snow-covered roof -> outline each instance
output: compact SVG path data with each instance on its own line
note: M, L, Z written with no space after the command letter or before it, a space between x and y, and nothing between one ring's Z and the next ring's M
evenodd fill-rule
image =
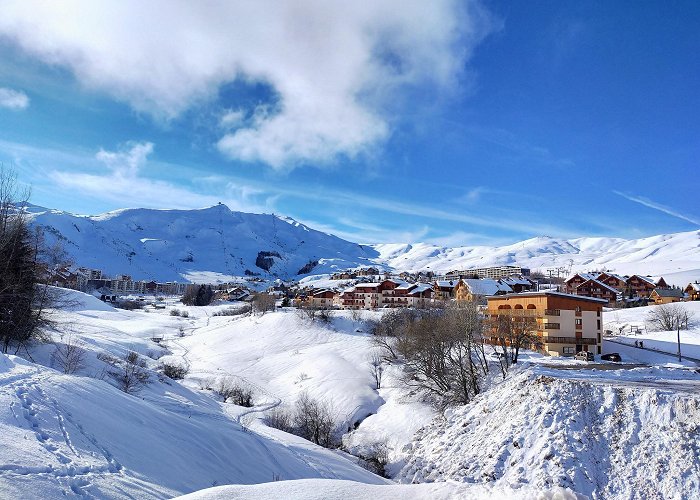
M382 283L378 283L372 282L374 283L360 283L356 284L355 288L375 288L380 286L381 284Z
M460 280L440 280L436 282L438 287L441 288L454 288Z
M585 281L590 280L597 279L598 275L596 274L589 273L585 273L579 272L581 273L576 273L571 276L564 281L567 282L567 283L573 279L577 276L581 277Z
M511 287L505 284L492 279L485 278L483 279L464 279L462 280L468 287L472 294L479 295L494 295L498 293L509 293L513 291Z
M652 285L656 285L656 283L653 278L649 276L645 276L636 274L637 275L633 275L633 277L636 277Z
M700 283L696 282L694 283L689 283L689 284L686 288L686 289L689 287L695 291L699 291L700 293Z
M433 288L430 284L417 284L415 288L408 293L408 295L417 295Z
M609 272L605 272L598 275L599 276L595 279L599 279L604 275L615 278L616 279L623 282L626 282L627 278L623 276L613 273Z
M509 277L502 278L498 280L498 281L509 286L516 285L521 285L530 286L533 284L527 279L522 277L512 276Z

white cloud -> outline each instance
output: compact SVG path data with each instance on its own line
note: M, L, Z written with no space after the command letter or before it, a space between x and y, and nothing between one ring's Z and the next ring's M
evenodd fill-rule
M261 190L231 183L226 183L218 195L204 194L164 181L150 179L140 174L154 148L151 142L130 142L117 151L107 151L102 149L95 155L96 159L104 164L110 170L102 174L98 174L53 170L48 172L49 179L55 183L57 187L69 190L79 195L110 202L119 207L174 208L186 209L212 206L222 201L233 210L260 211L269 208L268 204L260 205L255 200L257 195L263 194Z
M360 0L349 2L321 0L233 2L198 2L155 0L143 3L135 0L109 3L72 0L61 2L13 2L4 4L0 24L0 33L46 63L68 67L83 85L104 91L140 110L162 119L171 119L197 103L215 98L221 85L232 81L263 82L279 97L271 113L256 113L253 119L220 138L218 148L229 158L267 163L277 168L288 168L301 161L323 164L341 155L353 157L381 143L390 132L391 103L406 86L428 86L431 93L456 89L472 50L493 27L490 16L477 0L406 1L402 0Z
M96 158L112 170L115 176L123 178L132 178L136 177L140 169L146 162L148 157L153 151L153 144L149 142L139 143L132 142L127 144L128 149L123 149L117 152L106 151L102 149L96 154Z
M28 96L23 92L4 87L0 87L0 107L4 107L13 110L21 110L25 109L29 106L30 100Z
M241 126L245 118L245 111L240 109L237 110L226 110L224 114L220 117L220 126L225 129L229 129Z
M700 219L692 215L688 215L682 214L674 209L658 203L644 197L627 194L613 189L613 193L614 193L628 200L642 205L691 223L700 226Z

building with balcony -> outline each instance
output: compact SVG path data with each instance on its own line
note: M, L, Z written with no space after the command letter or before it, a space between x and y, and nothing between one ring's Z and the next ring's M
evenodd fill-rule
M532 318L532 330L537 335L543 353L553 356L570 356L582 351L588 351L597 354L601 354L602 330L602 307L607 304L607 300L548 291L540 291L487 297L488 303L486 313L489 318L496 319L500 316L509 316L513 318ZM495 329L486 333L487 339L496 342Z

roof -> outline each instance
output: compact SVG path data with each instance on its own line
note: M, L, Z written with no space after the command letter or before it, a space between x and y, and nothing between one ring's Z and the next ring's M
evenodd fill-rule
M656 289L651 293L656 293L660 297L664 297L681 298L684 296L684 292L679 289Z
M428 284L421 284L423 283L416 285L416 287L407 294L410 295L417 295L422 293L428 290L432 290L432 286Z
M498 281L505 284L510 286L515 285L519 285L532 286L532 282L526 278L522 277L513 276L507 277L499 279Z
M484 279L464 279L462 280L468 287L472 294L479 295L494 295L500 292L508 293L514 291L506 284L500 283L495 280L486 278Z
M382 283L377 283L371 282L373 283L360 283L356 284L355 288L375 288L380 286L381 284Z
M524 297L547 296L551 296L562 297L575 300L587 301L602 304L606 304L609 302L605 299L598 299L596 298L551 291L540 291L536 292L525 292L512 294L492 296L486 298L490 300L505 300L513 298Z
M581 277L585 281L593 279L597 279L598 275L589 273L576 273L565 280L567 283L573 279L577 276Z
M459 280L458 279L456 280L444 280L438 281L436 282L438 287L441 288L453 288L458 284Z
M691 288L695 291L696 291L700 292L700 283L696 282L694 283L689 283L687 287L685 288Z
M604 275L615 278L620 281L625 282L626 282L627 278L623 276L614 273L608 272L604 272L599 275L596 279L599 279Z

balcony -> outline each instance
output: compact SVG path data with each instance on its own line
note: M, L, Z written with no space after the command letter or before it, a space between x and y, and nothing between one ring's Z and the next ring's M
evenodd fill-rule
M566 337L550 336L542 337L542 342L546 343L563 344L589 345L595 345L597 342L595 338L586 338Z
M544 315L549 316L560 316L560 312L562 312L558 309L545 309L544 314Z

